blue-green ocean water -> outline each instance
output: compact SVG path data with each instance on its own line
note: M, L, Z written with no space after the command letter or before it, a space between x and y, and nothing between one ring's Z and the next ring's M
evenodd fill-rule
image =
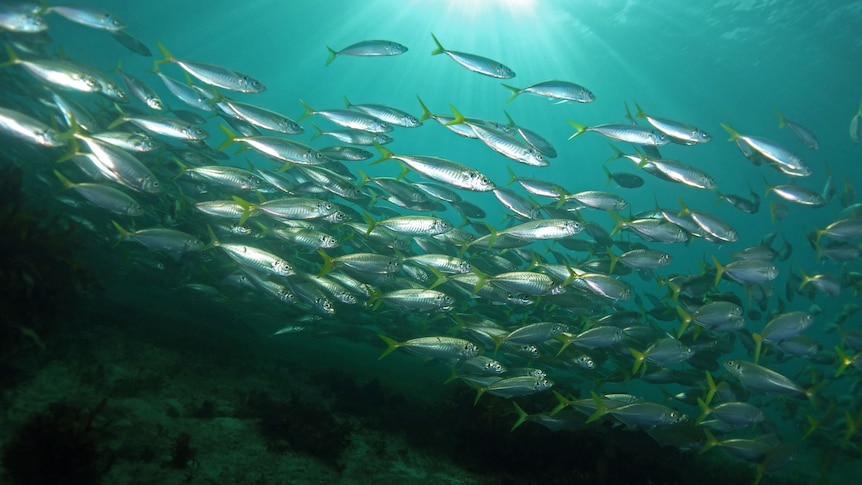
M417 94L434 113L449 114L450 104L469 117L505 121L504 109L519 124L551 140L560 155L546 167L531 167L506 159L474 140L461 139L430 119L418 129L397 129L388 148L395 153L432 155L457 161L487 174L498 186L507 183L510 168L519 176L553 181L569 191L607 190L625 198L634 213L658 206L677 209L681 197L687 206L715 214L730 223L740 235L737 243L715 244L696 239L691 244L656 247L673 254L674 262L660 273L697 274L712 268L711 257L727 263L733 253L757 244L771 232L794 247L791 258L782 262L766 312L777 311L779 299L787 311L820 307L815 324L806 332L830 352L843 341L833 322L844 306L858 301L857 287L845 286L837 298L817 293L812 299L792 291L792 302L785 293L789 275L829 273L837 277L860 271L858 259L843 263L818 260L805 235L845 216L838 198L850 187L862 187L862 148L851 140L848 127L862 100L862 2L728 1L689 4L667 1L392 1L240 2L219 0L207 2L88 2L112 11L126 23L128 31L152 49L155 58L138 57L102 32L70 23L55 15L48 17L53 45L70 57L107 72L118 63L156 89L173 106L179 107L155 76L146 72L159 55L154 43L161 41L175 56L229 67L252 75L268 87L264 93L235 97L296 118L304 112L299 99L317 109L342 107L345 96L355 103L380 103L420 115ZM568 141L573 131L567 120L586 124L625 123L625 104L642 106L647 113L695 125L708 131L714 139L705 145L661 147L663 156L692 164L714 176L720 191L746 196L751 189L764 200L758 213L749 215L717 201L714 193L644 176L646 184L634 190L607 184L603 165L614 171L637 172L625 159L604 163L614 153L605 138L590 132ZM480 55L503 62L518 74L505 83L521 87L553 78L586 85L597 97L593 104L557 103L526 94L507 104L510 93L497 80L468 71L443 55L433 56L432 32L446 48ZM796 465L815 478L820 457L839 445L847 427L844 412L859 416L858 370L851 369L821 392L837 404L837 414L816 442L800 445ZM800 155L813 170L813 175L795 180L764 165L752 165L727 138L719 123L732 124L740 133L773 139ZM838 195L827 206L811 208L780 200L774 193L764 194L765 184L799 183L820 193L830 175ZM326 68L327 46L337 49L365 39L388 39L410 48L403 56L372 58L340 56ZM803 415L824 416L825 409L804 408L799 416L783 416L776 408L768 411L778 434L797 445L805 423ZM507 226L506 211L490 193L461 193L462 197L486 209L488 223L498 229ZM815 132L821 145L816 152L804 146L787 127L780 130L775 110ZM811 368L831 378L838 365L815 365L796 357L775 368L794 378ZM633 381L608 384L602 392L627 391L661 401L657 387ZM362 368L347 352L374 359L366 344L354 348L339 341L331 361ZM349 165L372 176L397 176L401 169L391 162L375 165L360 161ZM321 148L333 143L325 137L312 141L313 123L332 129L325 120L303 121L306 133L295 138ZM629 274L636 293L663 296L667 290ZM585 209L582 217L610 230L615 222L603 212ZM858 463L859 437L843 448L840 464ZM725 280L720 288L737 293L748 310L757 307L741 286ZM266 165L264 157L247 152L231 160L235 166ZM380 366L366 371L408 380L399 368ZM213 148L223 141L217 119L207 122ZM789 210L785 220L773 220L768 203L782 203ZM150 293L147 280L136 280L128 295ZM437 214L457 224L463 218L451 209ZM175 79L183 78L177 66L164 65L160 68ZM728 357L745 358L746 350L738 343ZM593 386L586 380L577 391L586 397ZM337 314L336 320L350 322L350 310ZM858 316L852 316L844 325L858 329ZM180 266L173 284L187 281ZM752 332L762 329L764 319L750 323ZM418 359L400 359L400 365L420 365ZM404 332L403 338L422 335L420 329ZM172 277L162 275L157 284L171 284ZM586 255L571 252L572 262ZM553 246L537 244L537 252Z

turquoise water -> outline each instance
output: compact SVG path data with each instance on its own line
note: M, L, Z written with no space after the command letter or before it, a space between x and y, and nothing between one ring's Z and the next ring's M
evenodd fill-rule
M718 216L737 229L739 241L717 244L695 237L687 244L645 244L673 255L672 265L655 271L659 277L713 272L712 257L725 264L738 252L774 234L773 248L793 246L789 259L774 262L780 275L764 288L775 290L761 309L743 285L724 279L715 290L734 294L749 313L744 333L760 332L773 313L800 310L815 313L815 323L804 333L821 343L817 358L765 355L760 363L810 387L828 379L814 403L753 392L739 399L760 406L768 418L759 428L736 431L724 438L767 439L775 447L769 458L747 462L714 450L705 456L748 472L791 446L796 460L766 475L766 480L842 480L842 474L858 465L859 436L850 433L847 416L859 418L859 370L851 367L837 379L836 345L850 356L862 350L843 340L844 331L858 332L858 315L837 321L858 298L859 257L843 262L820 260L805 236L841 218L857 217L851 188L862 186L862 148L853 142L848 129L862 99L862 2L796 2L723 1L707 6L679 5L675 2L573 1L377 1L295 2L89 2L121 17L128 32L153 50L153 58L133 54L104 32L71 23L55 14L46 15L51 41L44 56L57 52L107 73L117 65L143 80L175 109L184 108L149 71L158 57L157 40L178 58L217 64L249 74L267 86L266 92L231 96L299 120L304 111L300 99L315 109L343 108L345 96L353 103L379 103L420 115L418 95L434 114L450 115L450 105L468 117L505 122L504 110L519 124L551 141L559 155L546 167L528 167L493 152L477 140L459 137L430 119L416 129L395 128L388 149L397 154L434 156L456 161L484 173L498 186L505 186L511 174L556 182L569 193L606 189L629 202L621 216L662 207L678 211L681 198L688 207ZM208 242L206 220L186 206L176 187L183 181L166 154L145 157L168 188L164 196L134 195L161 219L115 217L83 204L72 208L55 200L61 188L50 173L61 151L45 151L13 143L4 158L24 171L24 194L37 209L91 221L94 231L79 231L86 263L106 287L106 308L144 307L160 320L159 333L189 327L163 339L176 349L213 326L206 344L224 352L232 338L241 340L247 356L262 366L285 355L311 369L336 368L358 382L378 378L389 392L431 403L460 399L470 407L473 394L464 383L440 385L449 374L445 365L422 366L422 359L395 354L378 364L375 359L384 348L376 332L401 340L434 335L464 336L449 318L416 311L406 322L398 311L337 304L335 314L308 324L302 318L316 313L308 307L284 308L258 291L234 289L224 279L235 267L217 250L173 258L126 243L117 246L110 219L138 229L178 222L176 227ZM716 201L715 193L657 179L624 160L605 162L615 153L604 136L588 132L573 139L569 120L582 124L629 123L624 115L637 104L648 114L701 127L713 136L709 144L661 146L662 157L683 161L712 175L720 192L762 199L758 213L748 214ZM655 403L686 388L706 389L703 367L692 385L652 385L637 378L613 379L614 370L629 371L632 360L625 344L614 352L596 351L600 371L584 372L553 358L553 343L548 356L535 362L500 357L510 367L531 366L545 370L561 394L589 399L590 391L633 393ZM501 81L469 71L444 55L432 56L432 32L447 49L480 55L504 63L518 75L502 82L521 88L553 78L586 86L597 97L593 103L558 103L525 93L511 101ZM583 322L550 297L527 308L484 304L442 285L456 300L453 313L487 317L509 328L545 320L560 321L577 334ZM755 167L727 137L722 122L742 133L772 139L799 155L814 172L808 177L790 177L764 164ZM338 57L327 67L327 45L337 50L367 39L386 39L408 46L406 54L389 57ZM805 207L764 192L767 185L796 183L820 193L831 182L836 194L822 207ZM457 192L486 211L485 222L499 231L515 222L491 193ZM37 84L22 94L19 88L0 95L1 103L48 121L52 109L33 102L41 90ZM278 253L312 275L322 268L321 257L265 239L249 243ZM830 274L843 282L839 296L797 291L797 275ZM483 416L507 431L516 417L506 399L486 394L478 404L494 410ZM530 246L542 260L557 263L549 249L564 255L572 266L583 264L594 255L539 241ZM392 161L371 165L371 160L345 163L354 175L395 178L402 170ZM314 124L326 130L338 127L317 116L301 121L306 133L290 138L322 149L336 142L327 136L313 139ZM665 296L668 289L633 273L620 276L651 309L646 295ZM776 110L815 133L821 148L810 150L787 127L779 128ZM513 399L533 413L550 412L558 402L548 392ZM251 149L237 155L230 147L228 165L268 169L271 162ZM608 183L603 168L642 175L646 184L634 190ZM374 207L327 195L332 202L382 220L379 207L417 214L380 201ZM108 121L117 116L106 99L78 93L70 95ZM711 360L753 359L739 336ZM238 196L255 201L257 195L211 188L208 193L186 194L195 201ZM611 231L615 221L603 211L585 208L580 217ZM207 119L208 145L215 149L224 139L217 118ZM672 316L669 321L645 320L659 330L654 339L676 332L680 322ZM595 318L614 311L613 302L602 300L587 307ZM269 334L287 325L302 326L296 335L282 335L275 345ZM218 297L178 289L199 283L218 291ZM464 218L451 208L434 214L458 226ZM346 242L341 249L326 250L333 256L360 251L362 244ZM699 433L678 448L700 450L706 438ZM784 204L788 214L782 221L770 216L770 203ZM810 438L800 441L809 425L807 415L824 423ZM4 81L29 79L20 67L10 66ZM159 69L175 79L184 79L180 67L164 63ZM669 405L695 419L699 408L670 401ZM716 364L709 369L715 379L738 382ZM655 475L644 472L656 480L694 480L702 477ZM674 456L680 469L691 466L691 455ZM500 477L480 468L471 470L493 483ZM617 303L617 310L638 310L633 299ZM560 433L524 436L545 443ZM644 242L624 230L615 240ZM80 172L60 169L76 182L85 181ZM478 267L483 249L466 253ZM626 153L635 153L632 144L611 142ZM343 237L347 232L336 226L323 226ZM643 351L651 341L631 344ZM411 172L409 181L428 181ZM517 183L507 187L527 196ZM404 253L422 253L415 244ZM592 244L599 258L605 247ZM675 302L664 300L672 315ZM693 369L684 362L671 368ZM515 259L523 270L530 262Z

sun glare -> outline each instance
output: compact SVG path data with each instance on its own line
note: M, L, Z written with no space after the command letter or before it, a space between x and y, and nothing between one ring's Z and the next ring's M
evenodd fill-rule
M449 5L448 10L451 12L458 12L473 17L501 12L514 16L521 15L533 15L536 0L449 0Z

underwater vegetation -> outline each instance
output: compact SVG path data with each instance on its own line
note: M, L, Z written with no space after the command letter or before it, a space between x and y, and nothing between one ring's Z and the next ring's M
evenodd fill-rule
M0 162L0 367L14 366L13 359L22 352L44 348L44 342L55 328L63 323L62 309L74 304L78 298L98 288L98 283L79 258L74 223L68 219L31 208L22 189L23 171L14 165ZM4 371L3 376L9 377L10 373Z
M94 422L100 415L108 401L104 400L90 410L64 403L52 403L44 411L34 414L17 428L13 436L3 447L3 465L14 484L29 485L54 484L77 485L97 484L114 463L115 455L104 446L103 442L108 434L108 425L97 426Z
M336 469L340 469L339 458L350 443L351 426L339 420L328 410L318 405L301 401L295 394L285 401L278 400L265 391L252 391L242 400L240 416L256 419L260 433L266 441L269 451L275 453L291 450L312 456Z

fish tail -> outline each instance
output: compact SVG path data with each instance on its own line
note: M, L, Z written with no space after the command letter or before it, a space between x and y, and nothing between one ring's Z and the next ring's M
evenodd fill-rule
M676 309L681 321L681 325L676 337L679 339L684 333L690 324L692 320L692 318L690 314L680 306L676 304Z
M437 269L431 266L428 266L429 271L435 276L435 280L428 288L429 290L435 288L449 280L446 275ZM455 321L458 322L458 319Z
M836 378L840 376L848 366L852 364L854 360L846 355L842 349L838 346L834 347L840 363L839 367L835 375Z
M226 140L221 144L217 148L218 151L222 151L232 145L236 142L237 134L232 131L224 124L219 124L219 129L226 135Z
M570 140L584 133L588 128L588 126L580 123L575 122L571 120L567 120L568 124L569 124L577 131L568 138Z
M155 65L157 66L160 64L168 62L174 62L175 58L166 48L160 41L157 41L156 44L163 56L163 58L155 61Z
M55 170L53 172L55 175L60 181L64 187L65 188L70 188L75 186L76 185L64 176L59 172L60 171Z
M603 164L603 169L606 174L607 178L606 182L606 186L609 186L613 178L612 175L612 174Z
M300 103L301 103L305 110L305 111L298 119L300 122L310 117L314 112L313 108L312 108L301 99L300 98Z
M553 338L561 342L562 346L555 356L561 355L564 350L574 341L574 336L563 333L559 333L561 334L554 335Z
M610 260L608 274L612 275L616 265L619 260L619 256L614 253L610 246L606 246L606 251Z
M681 208L680 212L678 214L679 217L683 217L687 215L691 214L691 210L687 207L683 200L681 196L678 196L678 198Z
M808 427L805 432L800 441L805 441L810 435L820 427L820 422L810 415L806 415L806 419L808 423Z
M725 270L725 266L723 266L718 262L717 258L713 255L712 260L716 268L716 276L714 282L714 286L717 287Z
M802 278L801 282L797 290L797 292L799 292L809 283L814 280L814 278L810 276L807 275L804 271L800 270L800 271Z
M509 99L507 100L507 104L511 102L517 97L521 94L522 90L519 88L503 83L501 83L505 88L512 92L512 93Z
M635 359L632 370L632 375L636 375L639 369L643 366L643 369L645 373L645 367L644 363L646 354L638 351L633 348L629 348L629 351Z
M16 64L22 62L20 58L9 43L4 44L7 55L9 59L6 62L0 63L0 68L5 67Z
M337 56L337 51L328 46L326 46L327 49L329 54L327 59L325 63L325 66L329 66L335 59Z
M493 355L496 356L499 349L503 342L507 340L506 336L491 336L492 340L494 340L495 344L494 352Z
M599 419L608 413L610 410L607 406L595 392L591 391L592 398L596 404L597 410L587 419L585 423L588 424L593 422Z
M481 272L476 267L472 267L472 272L478 276L477 283L472 291L472 295L476 295L485 284L487 284L488 276Z
M477 387L477 394L475 399L474 400L474 406L476 406L479 400L484 393L487 389L487 387Z
M346 110L347 109L349 109L354 106L349 100L346 95L345 97L344 95L344 101Z
M700 450L698 454L702 454L708 451L720 443L708 429L704 429L704 432L707 438L707 441L703 448Z
M366 237L369 237L374 228L376 227L377 223L371 216L368 212L363 210L363 217L366 221L368 225L368 227L366 231Z
M68 139L69 143L69 148L57 161L57 163L65 162L74 157L80 153L79 146L77 141L74 137L74 135L70 135L73 137ZM61 134L57 137L63 136L66 134Z
M432 32L431 35L433 40L434 40L436 47L432 52L431 55L436 55L441 54L446 52L445 48L444 48L436 37Z
M518 418L510 429L510 432L512 432L527 420L529 416L517 403L513 401L514 407L518 415Z
M758 364L760 355L762 350L763 336L758 333L752 333L752 339L754 340L755 344L754 358L753 359L754 364Z
M776 108L775 111L779 119L779 128L783 128L787 123L786 119L780 111Z
M728 124L721 123L720 125L728 132L730 136L729 141L733 141L737 140L740 136L738 132L734 130L734 128Z
M460 113L454 105L450 104L450 108L453 113L454 119L444 124L448 126L460 124L464 124L466 120L465 120L464 116Z
M423 122L432 117L432 114L428 108L417 94L417 99L423 111L423 113L420 117L418 121Z
M510 178L506 184L506 185L510 185L515 182L517 181L517 176L509 165L506 166L508 172L510 176Z
M400 173L396 176L396 180L402 180L410 171L408 166L402 164L402 169Z
M706 371L706 376L708 388L707 393L705 397L704 402L708 405L710 404L714 396L717 391L717 387L709 371Z
M609 145L612 149L614 151L614 155L607 159L605 162L606 163L623 158L625 155L619 148L614 145L610 143L609 144Z
M335 262L333 258L328 255L320 248L317 252L323 258L324 262L323 266L317 276L322 276L330 272L334 268Z
M357 174L359 177L359 181L356 187L357 190L361 189L365 184L371 180L369 176L361 170L362 169L357 168Z
M709 415L710 409L707 404L701 399L697 397L697 403L701 410L702 410L702 414L695 420L695 425L700 425L704 419Z
M635 103L636 109L636 114L633 116L636 118L645 118L646 116L639 104Z
M237 196L233 196L232 198L234 202L241 206L243 208L243 212L238 223L241 227L250 216L255 207L253 204Z
M386 350L379 356L378 360L381 360L399 347L400 343L393 339L385 336L379 333L378 336L387 346Z
M450 367L450 377L446 379L443 383L444 385L457 379L461 377L457 372L455 368L456 367Z
M845 417L847 424L847 430L843 439L841 443L843 448L849 444L850 440L855 433L857 429L858 425L856 421L850 413L849 411L845 411Z
M607 214L614 220L615 224L608 236L612 236L619 232L625 225L626 221L621 215L613 211L611 211Z
M320 127L313 123L310 124L315 128L316 132L316 133L312 135L310 139L311 141L315 140L323 135L323 131Z
M636 119L632 116L630 109L626 101L624 101L624 105L626 113L625 117L632 123L630 124L637 124L637 123Z
M559 402L557 406L550 412L550 416L553 416L570 405L571 401L567 398L555 390L552 390L552 392Z
M381 158L375 161L370 163L370 165L374 165L393 158L393 153L389 150L384 147L380 144L374 140L373 144L376 149L380 152Z
M205 247L201 248L201 251L211 249L218 246L219 242L211 226L207 223L207 230L210 241Z
M128 237L133 234L133 233L125 229L116 222L117 221L111 220L112 224L117 230L120 235L120 239L119 239L118 243L124 240Z
M513 119L505 109L504 112L504 113L509 123L509 125L507 126L515 127L517 126Z

